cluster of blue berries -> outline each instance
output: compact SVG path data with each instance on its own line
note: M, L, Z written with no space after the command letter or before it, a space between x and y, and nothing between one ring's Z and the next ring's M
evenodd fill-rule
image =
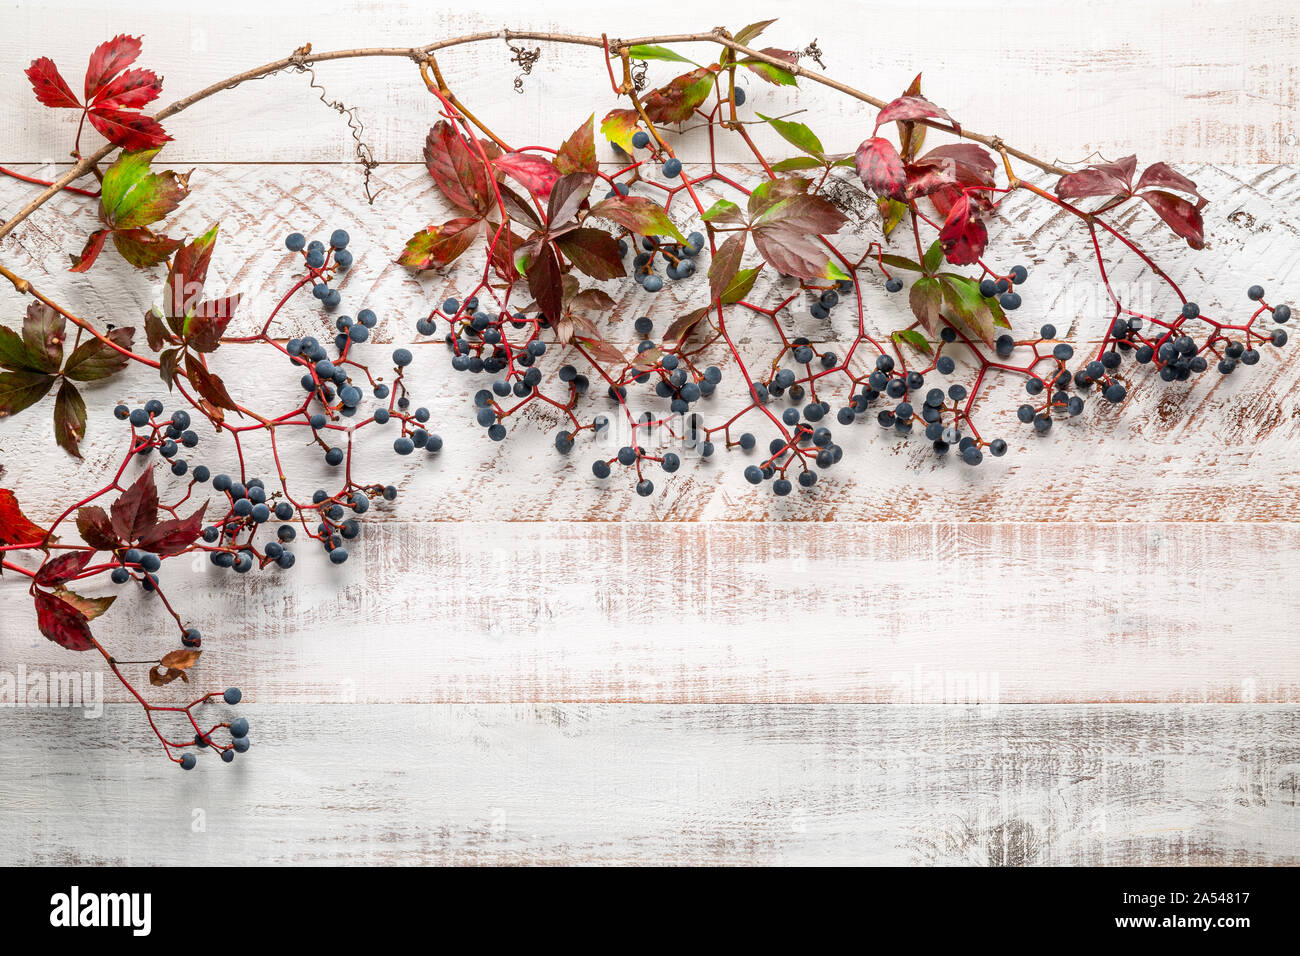
M227 728L231 737L231 743L227 746L220 746L213 739L211 733L195 733L193 745L196 749L212 748L218 752L222 761L228 763L233 762L236 754L246 753L252 747L248 734L250 729L248 719L238 716L227 724L220 725ZM232 706L238 704L242 699L242 693L238 687L228 688L220 695L224 702ZM186 751L177 762L182 770L191 770L197 765L197 758L194 752Z
M690 278L696 273L695 259L704 248L705 238L701 232L693 231L687 237L687 243L665 241L657 237L645 236L639 240L640 251L633 257L632 274L634 279L646 292L655 293L664 287L663 279L654 270L656 258L665 262L664 275L671 280L678 281ZM620 255L626 257L632 247L626 239L619 239L618 246Z
M332 311L341 304L341 295L338 290L330 287L329 283L334 274L347 271L353 264L353 255L347 248L350 238L346 230L337 229L332 232L328 245L317 240L308 241L302 233L294 232L285 238L285 247L290 251L301 254L312 279L313 294L320 300L326 309Z

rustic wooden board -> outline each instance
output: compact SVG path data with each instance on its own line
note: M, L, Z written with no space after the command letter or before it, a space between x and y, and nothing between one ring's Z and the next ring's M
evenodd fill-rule
M1095 701L1300 702L1300 598L1285 584L1300 571L1300 529L1295 524L1127 523L958 524L892 523L624 523L386 523L363 532L342 569L304 547L292 572L269 571L237 577L199 560L163 569L164 591L203 632L208 655L197 672L204 688L238 683L251 700L353 703L524 701L998 703ZM132 587L95 627L121 660L147 659L168 642L169 626L156 601ZM90 667L36 633L31 600L20 586L0 590L4 647L34 671ZM180 682L153 695L182 702L195 694ZM110 700L130 700L110 678L104 689Z
M449 705L265 706L248 708L255 748L230 767L207 760L192 774L159 778L135 707L114 705L98 722L60 711L0 711L0 862L137 865L258 863L319 864L713 863L1043 865L1295 864L1300 861L1300 751L1296 709L1261 706L1108 707L800 706L490 705Z
M79 0L55 0L5 10L0 60L10 67L0 79L0 161L65 160L75 132L75 114L53 119L35 101L20 69L38 54L54 57L76 89L93 45L123 30L146 36L144 63L166 77L163 102L170 102L246 68L286 57L308 40L318 52L368 46L410 46L503 27L626 37L707 31L720 24L735 31L756 19L779 17L760 44L799 49L816 39L829 76L888 100L924 70L927 95L964 123L1049 160L1076 161L1097 150L1112 158L1135 151L1152 160L1245 163L1295 162L1300 153L1300 125L1295 116L1300 31L1292 10L1264 0L1188 4L1180 1L997 4L983 0L935 0L921 14L907 5L873 0L815 5L789 0L724 0L704 8L668 3L624 8L564 0L536 11L507 0L479 0L472 9L446 2L321 0L305 20L301 10L245 0L182 12L141 2L128 8ZM169 121L172 156L189 161L350 161L353 147L342 118L314 99L305 76L285 74L225 93ZM512 143L554 145L595 109L599 117L616 104L599 49L547 45L521 96L512 89L517 69L505 42L494 41L442 53L444 72L457 93ZM380 160L416 161L434 109L412 62L398 59L328 62L317 73L330 98L357 108ZM813 105L746 75L741 84L779 112L806 108L827 148L850 151L870 132L875 112L841 96L823 95ZM651 81L664 82L683 71L680 63L653 63ZM695 138L687 155L701 155L703 138ZM55 20L75 28L49 30Z

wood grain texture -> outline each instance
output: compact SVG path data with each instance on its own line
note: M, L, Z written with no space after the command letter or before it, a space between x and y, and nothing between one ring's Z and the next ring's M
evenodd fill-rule
M217 221L224 227L208 288L248 294L231 334L254 332L292 280L281 240L293 228L320 235L341 224L352 232L359 259L342 283L347 311L372 306L382 317L371 341L354 353L382 371L395 344L419 346L407 380L448 444L437 463L394 457L381 430L359 437L360 459L376 480L396 482L412 502L440 502L438 508L416 506L399 512L407 520L726 519L759 520L1276 520L1281 500L1298 489L1293 450L1300 433L1295 396L1300 369L1288 349L1267 351L1259 367L1170 387L1130 362L1123 373L1133 395L1121 410L1094 401L1084 415L1041 437L1014 419L1024 395L1020 378L1004 377L989 386L980 419L985 434L1007 438L1012 452L977 469L933 456L927 442L883 432L869 415L852 428L835 428L847 462L810 493L780 499L743 481L746 456L737 451L654 478L662 490L649 499L635 498L629 481L592 479L589 465L598 453L610 458L624 441L614 433L598 451L585 439L567 459L554 453L552 438L563 423L556 415L530 409L505 443L491 443L473 421L471 398L491 377L454 373L441 340L420 340L413 322L465 283L433 272L417 277L391 262L409 234L446 214L422 166L385 167L377 181L388 187L373 208L358 202L355 171L339 167L222 165L201 167L177 227L195 234ZM1291 167L1186 167L1216 203L1206 209L1212 248L1193 253L1151 214L1134 208L1125 223L1208 314L1245 317L1244 288L1258 280L1281 302L1300 286L1300 227L1287 212L1300 205L1300 175ZM1107 324L1104 293L1074 218L1032 202L1011 202L995 228L993 247L1032 269L1024 307L1012 317L1017 336L1029 336L1046 320L1076 344L1096 340ZM162 288L162 272L142 276L110 252L86 277L66 272L66 257L91 227L86 203L65 195L18 233L7 261L59 300L76 304L82 315L137 325ZM38 479L52 488L51 503L32 505L37 516L101 471L117 453L121 432L108 415L110 400L138 401L161 393L156 377L142 367L98 390L81 467L53 447L48 402L0 425L0 452L17 484ZM285 411L300 402L299 376L287 365L247 367L247 350L231 346L213 359L218 372L240 367L234 396ZM634 342L629 316L649 312L663 329L671 316L698 305L701 283L673 283L659 298L609 282L620 304L605 330L611 341ZM812 318L804 304L781 317L789 335L803 334L842 353L857 325L850 305L825 322ZM905 302L864 273L864 313L868 328L882 337L913 320ZM1130 262L1116 261L1111 281L1132 301L1172 310L1178 301ZM769 361L776 335L766 317L740 315L731 328L747 361ZM725 377L717 396L700 405L709 424L718 424L742 405L743 381L722 349L717 356ZM283 333L329 336L332 321L305 292L284 313ZM285 443L288 474L324 481L328 471L309 446ZM218 437L202 451L216 471L234 466L231 444ZM763 448L776 430L753 411L736 430L754 430ZM13 322L24 306L11 290L0 292L0 321ZM270 470L269 447L252 441L249 452L253 472ZM0 180L0 203L15 203L29 187ZM602 398L582 405L585 417L611 409ZM951 380L971 384L972 364L966 361ZM874 235L847 236L847 249L864 248ZM544 362L557 366L574 357L554 348ZM483 481L508 488L506 494L483 494ZM754 301L773 301L780 293L759 290ZM16 453L30 446L50 449L36 456ZM830 395L837 406L848 399L844 390ZM1136 481L1132 494L1115 491Z
M246 0L177 12L156 2L123 7L77 0L56 0L0 11L0 60L9 66L0 82L0 97L9 107L0 119L0 162L65 159L75 132L76 116L52 117L36 103L20 70L36 55L53 56L75 88L93 45L123 30L146 35L144 63L166 77L165 103L245 69L287 56L308 40L316 50L418 44L504 26L622 36L706 31L721 23L734 31L758 18L781 18L763 37L764 44L797 49L816 39L829 75L887 100L924 70L928 95L972 129L997 136L1047 160L1075 161L1097 150L1113 158L1139 149L1148 160L1254 163L1295 162L1300 151L1294 101L1300 79L1300 28L1291 9L1261 0L1222 4L1173 0L1006 4L942 0L929 4L921 22L912 8L878 0L813 5L789 0L724 0L705 9L667 2L633 9L562 1L539 10L502 0L482 0L472 8L413 0L321 0L306 20L299 10ZM305 76L286 74L230 91L168 122L176 141L167 151L178 161L350 161L353 147L342 119L314 99ZM511 84L518 71L504 42L446 51L441 57L448 80L475 112L515 144L555 144L594 109L601 115L616 104L599 50L548 45L519 97ZM379 160L416 161L434 108L409 60L328 63L318 73L330 96L358 109ZM875 113L837 94L798 98L745 75L749 96L780 112L809 108L827 148L850 152L870 131ZM654 63L651 80L665 83L681 64ZM704 140L696 137L687 147L687 157L702 155ZM53 18L76 29L44 30Z
M343 568L332 567L318 549L302 547L293 572L271 570L238 577L199 560L164 567L163 591L204 634L205 657L194 673L200 688L238 684L252 700L357 703L502 701L1002 703L1093 701L1300 703L1300 599L1286 583L1300 571L1300 528L1293 524L1119 523L988 524L852 523L484 523L380 524L350 543L352 557ZM114 609L96 622L96 634L123 660L147 659L173 639L156 599L105 584L93 593L123 593ZM21 587L0 588L0 645L34 671L89 666L36 633L31 600ZM179 683L151 695L180 702L193 698L192 689ZM131 699L110 678L108 700Z
M810 494L777 499L744 483L739 451L656 478L653 498L590 476L590 445L562 459L550 444L559 421L532 412L498 445L471 422L471 396L487 379L452 373L442 347L418 343L413 322L458 287L443 275L412 276L391 262L409 234L447 214L418 159L434 111L409 61L327 64L318 80L363 119L383 192L367 206L344 120L315 99L305 75L285 74L229 91L173 119L163 160L194 173L195 192L173 219L180 235L223 224L209 287L249 296L234 331L251 329L290 281L282 236L349 228L359 260L342 285L346 311L375 307L381 322L363 353L381 368L395 345L418 345L409 381L447 443L437 460L398 459L380 434L360 442L358 470L402 489L398 501L372 510L344 568L303 547L294 573L225 577L205 562L165 568L163 586L205 632L199 686L242 685L256 747L229 768L207 758L189 775L162 759L136 705L111 702L99 721L70 710L0 707L0 864L467 863L1294 865L1300 862L1300 602L1289 585L1300 568L1300 531L1288 507L1299 492L1300 366L1285 349L1244 375L1173 389L1136 376L1124 410L1100 409L1038 441L1014 422L1018 383L990 388L986 429L1011 441L1008 457L971 470L864 425L838 430L846 461ZM1095 153L1177 163L1207 194L1208 250L1192 254L1142 208L1122 222L1209 313L1243 315L1245 287L1258 281L1282 302L1300 289L1299 16L1278 4L1099 0L1062 4L935 0L922 14L898 4L723 3L687 13L671 4L601 9L566 0L536 10L485 0L472 9L402 0L319 0L309 11L231 0L212 10L54 0L0 11L0 164L48 178L64 167L76 120L38 107L20 70L36 55L52 55L75 88L94 44L120 31L145 34L144 64L167 76L164 103L311 41L317 50L420 42L504 26L632 34L731 27L777 15L769 42L799 47L817 38L830 75L887 98L924 70L926 92L965 123L1051 161L1078 162ZM504 43L447 52L440 60L457 93L513 144L555 145L589 114L614 107L598 51L550 46L518 97ZM94 220L93 203L62 195L0 245L0 260L88 318L136 326L161 289L162 272L135 273L109 250L88 277L66 272ZM1105 302L1073 219L1017 197L1005 205L991 247L1031 268L1017 334L1051 321L1075 343L1096 341ZM89 394L92 416L81 465L53 447L48 402L0 425L0 461L34 519L47 520L115 465L122 431L106 409L160 394L156 377L138 369ZM751 108L808 121L830 150L850 150L869 132L874 112L811 86L794 95L745 77ZM25 588L0 584L0 679L94 667L40 637ZM95 627L119 656L155 657L171 633L149 598L130 592ZM301 395L289 366L247 368L249 352L227 347L215 357L260 403L290 405ZM868 279L863 304L870 328L886 333L908 322L905 305ZM791 333L836 343L854 328L845 308L819 323L803 307L784 318ZM1155 284L1107 252L1117 287L1154 310L1173 309ZM316 453L289 440L284 462L304 490L335 480ZM747 360L761 360L775 338L765 321L735 318L731 328ZM623 319L608 335L626 345L650 298L615 286ZM286 333L321 335L329 324L306 297L289 308ZM231 470L231 445L207 433L193 460ZM35 188L0 176L0 219L22 205ZM664 313L685 311L700 287L672 284L655 302ZM728 365L714 412L735 406L738 377ZM13 326L26 303L0 289L0 322ZM723 150L732 176L752 177L751 157ZM687 133L679 152L688 162L705 156L703 138ZM268 449L254 442L249 467L270 475ZM762 126L751 129L766 150L786 151ZM652 80L673 76L673 64L651 64Z
M568 864L617 863L1075 865L1295 864L1300 861L1300 728L1294 707L1003 707L991 715L978 707L764 706L604 706L264 706L248 708L255 748L229 768L207 760L194 773L158 780L131 706L113 706L99 722L58 711L0 711L0 863L139 865L259 863L288 864Z

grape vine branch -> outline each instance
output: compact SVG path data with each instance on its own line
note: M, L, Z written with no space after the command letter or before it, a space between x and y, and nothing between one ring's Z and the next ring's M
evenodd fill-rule
M162 301L144 314L144 349L133 327L98 327L2 264L0 274L31 301L18 332L0 324L0 419L22 412L54 390L55 439L78 459L89 416L83 392L136 364L151 369L184 406L166 414L161 398L112 410L131 430L113 479L67 507L45 528L26 518L14 491L0 488L0 570L25 578L41 633L71 651L96 650L140 706L169 758L187 770L205 748L229 762L250 747L245 718L199 723L197 709L243 698L238 688L206 692L187 704L153 703L126 670L146 664L151 687L188 681L203 652L200 631L167 596L159 573L166 561L191 554L238 575L294 567L296 542L316 543L333 564L344 563L366 513L399 497L396 485L363 477L355 455L361 435L388 428L398 457L442 449L427 407L413 404L406 377L412 350L393 350L390 373L365 357L379 315L371 307L338 316L317 335L282 335L287 305L309 290L320 313L337 313L356 246L345 228L320 241L292 231L283 241L297 274L244 335L227 331L244 298L204 293L220 226L188 240L171 238L160 223L190 194L190 175L153 167L169 138L161 121L242 83L335 60L387 56L412 60L439 113L424 145L425 166L454 217L415 232L395 260L414 272L442 274L455 290L414 323L419 338L446 346L453 371L493 378L473 395L474 418L493 442L528 408L561 425L553 444L563 456L590 440L597 480L627 468L641 497L654 494L651 466L672 474L686 453L707 461L719 447L756 455L743 477L781 496L811 488L844 457L838 430L872 418L893 435L922 432L935 453L973 465L1008 454L1008 441L983 435L974 413L993 376L1017 378L1027 393L1015 416L1038 436L1083 412L1088 396L1123 406L1136 365L1172 384L1259 363L1263 346L1285 345L1290 308L1250 286L1251 313L1239 320L1205 314L1113 213L1143 205L1193 250L1206 244L1197 184L1161 161L1139 172L1135 156L1070 171L967 128L922 94L920 76L898 97L884 101L801 65L793 51L752 44L774 20L739 29L623 39L544 32L485 31L419 47L312 52L311 47L204 88L148 116L140 111L162 93L153 71L129 67L142 52L139 38L118 35L93 51L80 98L48 57L34 60L26 73L42 105L81 112L71 168L51 182L0 169L43 190L0 226L0 241L63 190L97 202L99 220L70 269L88 273L110 245L136 268L167 265ZM509 43L524 75L538 59L512 40L599 48L614 96L629 107L610 110L598 126L619 160L615 170L597 162L595 112L557 147L513 147L458 98L436 58L442 49L492 41ZM1077 351L1050 322L1018 335L1011 329L1029 269L992 262L989 227L1010 195L1026 196L1078 221L1082 254L1095 268L1108 305L1102 334ZM741 69L778 88L809 80L876 109L872 130L851 155L829 153L809 125L782 115L741 119L748 96L736 79ZM102 577L157 598L182 645L152 661L119 662L90 631L117 596L86 597L71 588ZM606 335L618 309L608 284L630 276L645 296L691 281L707 259L707 296L657 331L651 310L635 319L635 356ZM253 347L293 370L302 394L286 408L255 408L210 363L216 351ZM280 456L285 434L304 435L339 478L333 489L298 490ZM1110 281L1114 257L1131 257L1157 282L1168 301L1138 310ZM853 331L842 352L792 331L797 311L824 323L847 306ZM908 290L903 327L889 329L864 306L866 284L878 273L887 294ZM759 319L777 337L773 355L748 356L728 323L738 314ZM234 447L228 473L191 461L204 422ZM718 163L716 143L734 135L761 171L758 183L743 182ZM682 163L671 142L689 121L707 130L708 163ZM743 385L737 406L709 422L702 410L723 392L724 369L734 369ZM348 119L369 197L373 159L351 111L323 94L320 99ZM796 151L783 159L765 155L748 129L761 122ZM660 86L646 89L645 70L651 60L694 67ZM258 477L246 452L253 438L266 441L272 468ZM874 213L872 238L841 234L861 207ZM717 59L701 66L672 48L704 43ZM1057 179L1051 190L1016 174L1016 160ZM110 142L85 156L79 143L87 122ZM183 714L185 736L166 733L154 718ZM930 132L957 140L922 151ZM617 420L586 408L604 398ZM687 216L702 226L686 235L677 224ZM83 544L62 543L71 522ZM72 185L93 174L97 191Z

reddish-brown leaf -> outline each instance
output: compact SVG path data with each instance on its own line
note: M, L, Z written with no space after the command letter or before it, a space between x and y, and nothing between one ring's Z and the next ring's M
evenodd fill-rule
M46 536L45 530L31 522L23 513L12 491L0 488L0 544L9 545L24 545L41 544Z
M1160 216L1175 233L1186 240L1190 247L1198 250L1204 248L1204 229L1202 217L1198 207L1186 199L1169 192L1158 190L1148 190L1139 194Z
M91 268L102 250L107 239L112 232L109 230L96 230L90 234L80 255L70 254L72 265L70 271L77 273L84 273Z
M438 188L450 202L461 210L483 216L491 206L490 180L481 158L448 121L440 120L430 131L427 137L424 152L425 163Z
M47 586L56 586L61 585L75 578L85 567L93 556L94 552L82 550L68 552L56 558L48 560L40 567L34 580L36 584Z
M38 628L47 638L65 648L74 651L86 651L95 647L86 616L70 603L38 588L34 592Z
M78 390L71 381L64 379L56 395L53 423L56 443L68 453L79 459L82 457L79 450L80 441L84 438L86 426L86 408L84 400Z
M960 127L946 111L918 95L904 95L887 104L878 115L875 128L892 121L913 121L933 119L944 119L955 129L960 131Z
M61 587L55 587L54 595L70 605L81 613L88 621L93 620L103 614L116 601L116 596L109 596L97 598L88 598Z
M207 369L191 352L185 352L185 370L187 378L204 399L215 408L238 411L238 406L228 392L221 378Z
M156 523L158 511L158 496L152 468L146 468L139 477L110 507L112 531L123 541L133 541Z
M111 520L102 507L92 505L81 507L78 511L76 521L79 534L86 543L97 550L109 552L116 550L122 543L113 529Z
M881 196L902 201L906 198L905 193L907 177L901 157L891 142L883 138L875 137L863 142L856 151L854 159L857 172L866 186Z
M1149 187L1178 190L1200 198L1195 182L1177 172L1164 162L1158 162L1145 169L1134 190L1139 191Z
M987 228L974 212L969 195L963 194L949 212L939 236L947 262L958 265L973 264L982 254L988 240Z
M53 373L60 368L63 355L66 323L63 315L40 301L33 301L27 309L22 328L22 335L29 355L39 363L42 371Z
M214 225L208 232L177 249L169 270L167 282L167 316L183 317L196 308L202 300L204 287L216 241L219 227Z
M195 542L202 532L202 520L206 507L206 503L189 517L182 519L170 519L159 522L151 527L140 536L138 544L141 548L162 556L172 555L182 552Z
M739 269L745 246L746 232L737 232L729 236L721 245L713 256L709 269L710 298L717 300L729 286Z
M34 60L25 72L32 86L38 101L44 105L55 108L80 108L81 104L50 58L42 57Z
M537 305L545 317L552 322L558 320L562 312L562 278L557 258L554 251L549 244L543 243L527 269L529 289Z
M583 273L597 280L606 280L624 276L625 270L617 242L612 235L603 230L592 228L577 228L555 240L556 247Z
M180 245L181 241L158 235L145 227L113 231L114 245L123 258L138 268L145 268L159 264L167 260Z
M595 173L598 169L594 143L594 113L566 139L560 148L554 161L556 168L563 174L582 172Z
M548 228L553 232L558 228L571 222L577 214L583 203L586 202L596 178L595 174L587 172L575 172L564 175L556 181L549 195L547 216Z
M1136 156L1129 156L1112 163L1095 164L1079 171L1062 176L1054 188L1059 198L1072 199L1100 196L1109 197L1128 194L1132 191L1132 180L1136 167Z

